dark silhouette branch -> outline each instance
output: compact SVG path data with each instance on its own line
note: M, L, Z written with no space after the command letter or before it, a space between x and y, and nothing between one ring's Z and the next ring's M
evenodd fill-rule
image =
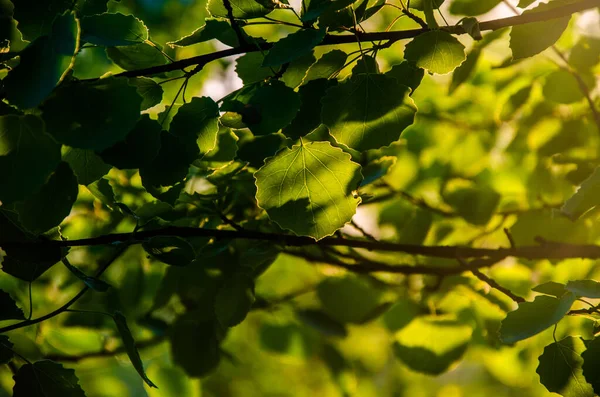
M499 291L517 303L521 303L526 301L524 298L513 293L513 292L497 283L495 280L486 275L476 268L471 265L460 258L458 258L459 263L461 264L464 269L469 271L476 277L487 284L491 287Z
M122 245L140 244L153 237L161 236L192 237L209 237L219 239L239 239L268 241L285 246L295 247L312 246L329 247L340 246L387 252L395 252L432 257L454 259L458 257L463 258L498 258L514 257L530 259L560 259L577 258L600 259L600 246L589 244L575 244L556 242L544 240L541 245L523 246L515 248L477 248L462 246L429 246L378 241L372 241L334 237L327 237L317 241L310 237L284 234L268 233L249 230L228 230L170 226L165 228L127 233L117 233L76 240L38 240L16 241L0 240L0 246L10 255L10 248L33 249L40 247L63 247L113 245Z
M196 66L193 72L198 72L205 65L213 61L230 56L270 49L273 43L259 43L251 45L242 43L237 47L180 60L169 64L122 72L114 76L130 77L149 76L182 69L191 66ZM481 31L489 31L501 29L507 27L551 20L595 7L600 6L600 0L582 0L577 2L547 10L494 20L481 22L479 26ZM334 35L327 35L319 45L335 45L356 43L357 39L362 42L388 41L388 45L396 41L414 38L428 31L424 28L407 30L382 32L356 32L352 34ZM459 35L466 33L461 25L442 28L452 34ZM99 78L80 80L83 81L95 81Z

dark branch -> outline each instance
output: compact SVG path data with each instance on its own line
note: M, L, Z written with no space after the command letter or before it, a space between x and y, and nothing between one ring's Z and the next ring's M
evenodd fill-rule
M203 66L213 61L230 56L270 49L273 43L258 43L254 45L242 44L237 47L184 59L169 64L156 66L142 69L127 71L115 75L118 76L129 77L148 76L178 70L191 66L197 66L195 72L199 71ZM600 6L600 0L580 0L582 1L543 11L483 22L480 25L480 31L496 30L508 27L549 20L558 18L595 7ZM339 35L327 35L319 45L335 45L356 43L357 39L363 42L388 41L388 45L396 41L413 38L429 30L421 28L401 31L377 32L357 32L353 34ZM466 33L462 26L452 26L443 29L451 34L460 35ZM94 81L99 78L81 80L84 81Z
M458 261L462 265L464 269L468 270L476 277L480 280L486 283L491 287L501 292L517 303L521 303L526 301L524 298L513 293L513 292L497 283L495 280L489 277L476 268L471 265L471 263L467 263L463 260L459 258Z
M152 230L140 231L133 233L117 233L76 240L52 240L0 241L0 246L10 255L10 248L64 247L108 245L123 244L127 246L131 244L139 244L153 237L161 236L194 237L210 237L220 239L243 239L267 241L286 246L296 247L309 246L319 246L324 247L341 246L388 252L395 252L432 257L455 259L456 258L486 258L493 257L499 259L510 257L515 257L531 259L560 259L577 258L600 259L600 246L588 244L574 244L546 241L541 245L512 248L477 248L461 246L428 246L388 242L360 240L335 237L327 237L317 241L310 237L245 230L241 231L170 226L165 228Z

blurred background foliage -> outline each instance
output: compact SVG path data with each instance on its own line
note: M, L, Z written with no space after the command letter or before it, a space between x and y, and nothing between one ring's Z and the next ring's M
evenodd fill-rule
M354 276L327 264L312 263L291 253L269 253L269 246L240 245L231 250L218 242L204 248L203 269L169 268L137 246L129 248L106 273L104 280L114 287L106 294L90 293L78 305L88 310L120 310L127 316L149 376L160 389L148 389L130 364L110 317L74 311L8 334L17 351L30 359L53 358L74 369L87 396L362 396L547 396L551 394L540 384L536 368L544 346L553 341L552 329L511 347L500 343L496 332L507 311L515 309L515 303L469 274L445 277L392 275ZM446 75L427 75L412 96L419 110L415 121L392 146L367 154L371 157L390 156L392 165L384 177L360 191L365 202L353 220L371 235L397 242L488 247L509 246L503 228L509 228L517 245L530 244L538 234L550 240L597 243L600 235L595 212L575 224L553 213L599 163L600 142L588 105L572 76L557 66L562 61L550 50L535 57L512 63L506 32L484 48L465 35L459 38L467 47L471 69ZM267 266L245 257L261 273L256 282L257 301L245 321L229 330L220 346L202 333L202 324L186 321L185 312L203 311L221 277L212 271L232 263L232 255L253 255L253 248ZM110 0L109 11L135 15L148 26L152 42L176 60L227 48L216 41L175 48L165 45L201 27L207 17L206 2L194 0ZM524 297L532 298L531 288L544 282L600 277L596 260L534 261L507 259L487 272L499 283ZM71 215L61 225L62 233L74 239L132 230L136 222L131 216L108 208L82 185ZM600 27L597 10L575 16L556 46L594 88L599 69ZM56 265L32 285L33 312L39 315L53 310L78 292L82 285L65 267ZM236 59L231 57L210 64L188 81L187 96L211 96L215 101L243 85L235 73ZM139 214L160 212L159 204L143 189L138 172L112 169L107 177L116 199ZM83 79L123 71L108 58L104 47L85 48L77 55L72 77ZM72 248L70 263L89 273L117 248L109 247ZM560 322L555 336L577 335L593 338L595 319L569 317ZM26 312L29 299L27 282L1 276L0 289L9 292ZM280 25L246 26L245 32L274 42L296 29ZM405 41L378 52L377 61L383 73L401 62ZM444 265L452 261L363 252L363 256L396 263ZM367 31L385 30L399 13L386 7L362 26ZM182 81L163 83L163 102L145 111L155 120L176 95ZM217 368L200 379L189 377L184 369L173 364L173 353L193 367ZM451 25L460 19L460 4L470 2L455 0L443 5L440 11ZM10 396L13 385L11 368L0 365L0 394ZM479 18L483 20L513 15L501 1ZM239 198L255 195L246 180L234 180ZM397 30L419 27L405 16L392 25ZM433 367L420 374L423 354L434 354ZM227 215L242 223L251 212L249 204L240 212ZM293 22L293 15L282 10L271 13L272 18ZM15 35L10 46L14 52L26 44ZM335 47L316 47L316 59ZM360 236L359 230L347 224L343 232ZM336 47L347 52L356 50L356 43ZM204 225L220 225L219 220L207 216ZM169 323L178 337L168 340ZM339 78L349 75L352 66L344 69ZM164 213L175 220L182 212ZM2 8L11 8L8 0L1 0ZM162 79L180 75L170 71Z

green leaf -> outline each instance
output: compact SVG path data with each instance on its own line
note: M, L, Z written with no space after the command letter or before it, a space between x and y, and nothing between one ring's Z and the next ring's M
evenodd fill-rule
M408 96L409 91L408 87L398 83L396 79L384 75L364 74L359 74L328 90L322 101L322 121L329 129L332 136L340 143L354 150L361 151L387 146L399 139L403 130L413 123L416 110L414 103Z
M424 70L415 66L415 65L407 61L403 62L393 66L392 69L385 73L386 76L392 77L396 79L400 84L408 86L413 92L420 84L424 76Z
M162 86L152 80L152 79L144 77L138 77L129 79L129 84L135 86L139 95L143 98L141 106L141 110L145 110L154 106L158 104L162 101L163 94L163 90Z
M123 46L145 42L149 36L147 28L141 20L131 15L125 15L118 13L103 13L105 14L93 15L84 17L80 20L82 33L81 36L82 40L92 44L109 47L118 46Z
M397 242L408 244L423 244L433 224L433 215L430 211L417 207L405 201L396 200L383 208L379 214L378 222L381 226L390 225L395 229L397 237Z
M189 150L183 142L177 137L167 132L162 131L160 137L160 149L157 155L146 165L140 167L140 174L143 185L147 188L158 188L167 186L171 186L181 181L187 176L188 170L192 160L188 158L189 154Z
M236 72L239 78L243 81L244 85L249 85L253 83L261 82L274 75L272 68L266 67L262 67L262 64L264 57L260 52L250 52L236 59Z
M597 337L586 343L586 350L580 355L583 360L582 371L586 381L593 386L593 391L597 394L600 390L600 371L598 370L600 367L600 338Z
M477 225L483 225L487 224L493 215L501 199L501 195L491 188L486 186L471 186L469 187L460 187L444 194L445 200L455 209L457 213L470 223Z
M142 99L137 92L135 87L130 86L125 78L107 78L92 84L71 84L60 88L44 103L43 116L47 130L51 134L60 142L73 147L101 151L125 139L130 130L134 127L140 116L140 107ZM69 112L64 111L65 107L69 107Z
M376 74L380 73L379 66L375 58L367 55L363 55L357 62L352 70L351 75L355 75L363 73L369 74L371 73Z
M582 370L582 366L584 361L580 355L585 349L584 343L580 338L570 336L546 346L543 353L539 358L539 364L536 371L540 377L540 382L545 386L548 391L556 393L566 397L591 397L595 395L591 385L587 383Z
M532 288L532 292L533 291L553 296L559 298L567 292L565 284L550 281L545 283L544 283Z
M24 198L38 190L45 182L48 176L54 171L61 160L61 154L60 145L55 142L50 135L45 133L43 122L38 117L30 115L25 116L8 115L0 117L0 170L10 170L10 172L0 172L0 200L5 205ZM36 164L35 168L30 166Z
M564 104L568 104L582 100L585 96L580 87L576 77L570 72L566 70L559 69L546 76L543 88L543 93L545 98L558 103ZM584 77L580 72L580 77ZM593 87L593 84L588 85Z
M28 363L20 367L14 378L13 397L85 397L85 394L81 387L73 369L66 369L61 364L48 360L42 360L32 364Z
M477 63L481 54L480 48L475 48L468 53L465 61L458 67L454 71L452 75L452 79L451 83L449 87L448 94L450 95L463 83L468 80L476 69Z
M69 214L73 205L77 199L78 191L77 179L67 162L61 162L53 174L51 174L47 181L40 190L23 201L16 204L16 209L19 214L19 220L24 227L36 234L46 231L60 224Z
M412 321L420 315L423 311L419 305L410 299L401 299L388 309L388 311L382 317L383 322L388 330L392 332L395 332L407 326Z
M221 325L228 327L232 327L241 323L246 317L252 306L255 301L254 286L254 282L251 278L244 274L237 273L225 279L219 290L215 300L215 313Z
M345 277L328 277L317 286L317 295L325 312L334 319L342 323L362 323L365 318L375 309L379 306L382 292L367 284L367 282L354 276L347 276Z
M62 155L62 160L68 163L76 177L79 184L86 185L90 184L101 178L109 172L112 167L111 165L105 163L96 153L91 150L72 148L67 146L63 146Z
M8 293L0 289L0 321L9 320L25 320L25 317L21 308L17 307L16 303Z
M168 42L167 45L174 47L184 47L208 41L213 39L217 39L224 44L233 47L239 46L239 42L236 33L228 22L223 20L207 18L204 25L195 30L190 34L172 42Z
M303 81L307 73L309 68L315 63L316 59L312 50L306 54L296 59L289 64L283 75L280 80L286 84L289 88L295 88L299 86Z
M312 352L312 346L314 342L304 328L293 323L285 324L274 324L265 322L261 324L260 333L260 347L265 351L302 359L310 357Z
M526 245L537 244L536 240L538 236L550 241L560 241L564 243L584 243L589 241L589 231L583 222L573 222L566 217L557 215L556 211L547 210L545 211L532 211L519 215L517 221L510 229L512 235L517 246Z
M298 93L300 97L301 105L299 110L293 121L283 129L282 133L286 136L293 139L297 139L310 133L321 124L321 100L325 95L326 91L337 84L337 80L316 79L318 80L312 80L298 88Z
M527 102L531 94L532 86L528 85L517 90L517 91L510 95L506 102L502 106L501 111L499 116L500 120L504 121L508 121L512 119L520 108Z
M178 317L170 329L169 337L171 344L171 353L174 363L183 368L188 375L192 377L201 377L213 371L217 366L220 360L220 352L219 343L221 338L212 319L203 318L199 313L189 312L179 317Z
M115 203L115 199L114 192L108 180L104 178L102 178L87 186L91 193L104 204L110 207Z
M256 196L259 206L267 211L270 218L282 227L290 230L296 234L314 237L317 240L332 234L346 223L350 221L360 200L353 192L358 186L362 178L360 174L360 166L352 161L349 155L327 142L313 142L306 144L301 144L281 151L275 156L267 160L264 166L255 173L257 192Z
M479 15L484 14L490 11L499 4L502 0L454 0L451 4L449 9L452 14L459 15L475 16Z
M517 3L517 7L521 8L525 8L532 4L535 0L520 0L518 4Z
M427 0L411 0L410 4L410 8L416 9L422 11L424 11L425 5L425 1ZM434 9L437 9L443 4L445 0L432 0L432 5Z
M114 313L113 317L129 359L140 376L149 387L157 387L146 375L144 369L143 364L138 351L135 345L135 342L127 323L125 316L118 311Z
M149 397L171 397L194 396L198 396L198 382L189 378L181 368L174 366L170 363L155 361L148 367L147 373L149 377L155 380L156 384L160 386L160 389L146 388Z
M78 268L73 266L65 257L62 262L68 268L70 272L83 282L86 286L95 291L100 292L105 292L112 287L107 283L97 278L88 276L84 273Z
M589 298L596 299L600 298L600 283L596 281L592 280L576 280L568 282L565 288L566 290L571 292L578 297L584 297Z
M107 56L117 65L123 69L128 70L133 70L168 64L168 60L158 47L145 42L139 44L124 46L110 47L106 49Z
M444 372L465 353L471 338L472 330L469 326L450 320L437 317L417 317L395 334L395 342L393 346L395 355L410 368L415 371L431 375L438 375Z
M267 8L253 0L230 0L234 18L245 19L249 19L262 17L270 13L275 8ZM228 18L228 12L224 5L222 0L208 0L208 12L214 17Z
M242 115L242 120L255 135L264 135L276 132L290 123L294 118L300 107L300 102L299 95L280 81L271 81L267 83L257 84L245 87L224 99L220 111L231 111ZM277 98L276 102L272 98Z
M0 364L8 364L12 360L14 356L13 349L13 344L6 335L0 335Z
M326 336L340 337L344 338L348 335L348 331L344 325L327 314L318 310L301 310L296 312L296 314L301 321L313 328L314 328Z
M124 141L119 142L99 153L100 157L107 163L120 169L128 169L141 168L150 164L160 151L161 145L161 127L157 120L152 120L148 115L143 115L127 135Z
M74 13L66 13L54 19L50 35L41 37L29 45L20 55L20 62L18 66L11 70L3 81L6 97L11 104L23 109L35 107L41 103L64 78L73 65L74 57L79 47L79 25Z
M528 338L541 332L560 321L570 309L577 296L571 293L568 293L559 298L561 299L543 295L535 297L534 302L528 302L520 303L518 308L514 311L510 312L502 322L500 330L500 339L505 343L514 343Z
M564 204L561 208L561 212L569 218L574 221L576 220L589 210L595 207L600 203L599 199L600 195L600 166L593 171L593 173L585 180L584 180L579 188Z
M274 66L278 66L292 61L307 54L324 39L326 32L324 29L302 29L291 34L275 43L266 56L262 64L263 67Z
M600 60L600 38L584 36L582 36L574 46L570 50L568 61L569 65L581 72L589 72Z
M286 138L280 134L269 134L269 135L253 137L244 140L240 140L238 144L239 148L237 152L237 158L241 160L249 163L252 167L259 168L263 165L266 158L273 156L281 149L285 147Z
M427 70L431 73L444 74L451 72L465 60L464 46L453 36L450 33L439 30L427 32L418 36L406 45L404 55L406 60L413 62L416 66Z
M344 52L340 50L334 50L322 55L308 70L303 82L305 84L310 81L320 79L331 79L335 73L342 69L346 62L348 55Z
M175 266L188 266L196 257L195 250L189 242L182 238L174 236L156 236L141 244L146 252L156 259L164 263Z
M529 23L512 27L510 35L510 47L512 51L512 58L515 60L530 57L543 51L554 44L560 37L569 24L571 13L562 17L538 22ZM558 6L564 5L564 1L555 1L551 3L543 3L532 9L524 12L522 15L526 15L537 12L549 10Z
M194 97L191 101L181 106L172 120L170 126L170 133L178 137L186 147L189 153L188 158L193 160L200 155L205 155L216 147L217 143L217 135L219 131L218 119L219 117L219 109L217 104L209 97Z
M38 37L47 34L51 31L53 21L57 15L66 12L72 5L74 1L68 0L45 0L45 9L39 9L39 0L17 0L13 3L18 3L14 8L14 17L18 22L18 30L22 33L25 40L32 41Z

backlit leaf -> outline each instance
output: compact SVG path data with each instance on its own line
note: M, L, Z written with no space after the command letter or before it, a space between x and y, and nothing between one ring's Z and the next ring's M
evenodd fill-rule
M110 47L115 46L123 46L132 44L143 43L148 39L148 29L141 20L131 15L125 15L118 13L106 13L102 14L88 16L81 19L82 39L93 44Z
M404 56L406 60L413 62L416 66L427 70L431 73L444 74L451 72L465 60L464 46L453 36L450 33L439 30L435 30L419 35L406 45Z

